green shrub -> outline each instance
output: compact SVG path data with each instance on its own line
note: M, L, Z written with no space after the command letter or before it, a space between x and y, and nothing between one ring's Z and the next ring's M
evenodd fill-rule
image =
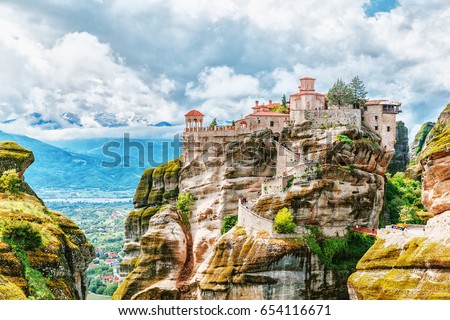
M309 248L318 256L320 261L329 269L347 273L355 270L357 263L372 245L375 241L375 239L367 235L349 231L347 233L344 238L325 237L317 226L308 226L305 228L309 230L309 234L306 238L306 242Z
M195 199L195 197L191 194L187 192L183 192L178 195L176 206L180 213L182 222L186 225L189 226L189 219L191 215L192 211L192 207L194 203Z
M291 179L290 177L286 183L286 187L285 188L286 190L292 187L293 181L294 181L294 177L291 177Z
M348 136L339 134L336 137L336 138L339 142L351 144L350 145L354 144L353 143L353 142Z
M238 218L238 216L236 215L228 215L224 216L221 229L221 234L225 234L226 233L237 224Z
M38 230L34 227L28 222L24 221L18 221L10 224L5 227L3 231L3 237L4 241L13 246L17 247L26 251L30 251L42 246L42 237Z
M276 215L274 221L274 228L276 232L281 233L292 233L295 231L296 225L293 221L293 216L290 211L286 208L282 208Z
M0 191L5 192L7 192L15 194L20 192L21 179L19 177L15 169L11 169L3 172L1 177L0 178Z

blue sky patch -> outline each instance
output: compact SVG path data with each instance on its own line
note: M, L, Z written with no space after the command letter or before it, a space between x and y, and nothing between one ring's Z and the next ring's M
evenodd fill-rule
M371 0L369 4L365 7L365 11L368 16L374 16L376 13L381 12L388 12L395 8L398 4L398 0Z

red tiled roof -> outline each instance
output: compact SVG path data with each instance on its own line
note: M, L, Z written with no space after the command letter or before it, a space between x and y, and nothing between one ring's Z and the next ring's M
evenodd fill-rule
M192 110L190 111L186 114L184 115L187 116L205 116L202 113L196 110Z
M387 101L386 99L380 99L376 100L369 100L364 104L367 105L378 105L382 102Z
M276 112L270 112L260 111L248 115L247 117L252 116L262 116L281 117L289 117L289 114L278 113Z

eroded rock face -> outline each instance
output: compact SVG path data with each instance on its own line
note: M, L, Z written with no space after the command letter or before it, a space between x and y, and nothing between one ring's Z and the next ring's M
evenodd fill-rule
M306 159L306 164L299 167L299 172L294 168L292 172L293 176L292 185L286 194L277 194L260 197L252 209L264 218L272 219L281 208L288 207L294 215L297 225L319 225L327 236L343 235L345 229L349 224L362 226L370 228L378 226L378 218L383 206L384 184L384 175L392 155L379 147L379 137L368 131L361 131L356 129L334 128L330 129L303 130L296 132L287 133L286 144L297 153ZM333 143L333 137L338 135L348 137L347 142L337 140Z
M0 299L85 299L87 292L87 279L85 271L95 255L92 245L88 243L84 234L72 221L60 213L47 208L23 180L20 186L21 193L13 194L7 192L0 192L0 223L3 231L19 224L29 226L37 231L42 240L42 246L32 249L25 249L16 245L6 238L5 234L0 235ZM12 142L0 143L0 150L0 175L6 170L15 169L22 178L24 172L34 159L32 152L25 149ZM14 239L11 241L18 241L21 239Z
M427 139L428 136L435 124L435 122L427 122L422 125L411 144L411 158L415 160L417 160L417 158L418 154L422 151L425 146Z
M185 284L185 275L190 273L192 252L189 251L191 241L190 234L187 234L187 226L184 226L179 217L176 209L172 207L168 207L150 218L148 231L140 238L140 254L132 260L133 268L114 295L113 299L180 299L180 287Z
M125 222L125 243L124 250L125 254L120 268L121 276L124 277L130 273L135 267L135 262L140 253L140 240L147 231L149 227L149 222L152 217L163 209L166 204L174 204L178 195L178 190L179 176L181 168L181 162L178 158L159 167L145 170L138 185L133 201L134 206L134 210L130 212Z
M388 167L388 172L393 175L398 172L404 172L406 168L410 162L409 150L408 129L403 121L398 121L396 128L396 135L395 152L393 157Z
M426 146L418 157L423 168L422 189L423 205L435 216L427 222L423 232L412 229L405 232L390 230L379 232L377 241L358 263L356 273L352 274L348 281L349 294L351 299L450 299L450 293L450 139L450 105L448 105L439 118L437 123L428 135Z
M344 299L348 298L345 292L346 277L330 270L326 270L319 260L304 243L290 239L273 239L262 233L253 236L247 235L243 228L235 227L218 241L209 257L198 271L195 280L198 285L198 298L203 299L228 299L232 300L243 299L275 300L300 299Z
M358 263L357 267L358 271L350 276L348 283L350 299L387 299L391 300L412 299L450 299L450 210L429 220L423 234L416 234L412 231L408 232L392 231L387 230L379 234L376 242Z
M22 147L16 143L12 141L5 141L0 143L0 172L3 172L7 170L14 169L18 174L22 178L25 171L34 161L34 156L32 152Z
M422 202L429 212L435 215L439 214L450 209L450 119L450 103L441 114L437 122L429 134L427 143L424 149L419 156L420 161L423 169L422 178L423 187L422 194Z
M292 150L307 157L308 163L314 164L315 175L305 179L297 171L288 192L283 195L260 196L264 181L275 177L277 165L277 148L272 132L268 130L241 137L234 142L217 145L200 153L196 150L197 157L179 166L179 170L170 170L169 181L164 167L148 170L143 175L134 200L135 208L126 220L126 241L124 249L126 255L121 265L121 272L126 278L115 294L114 299L157 299L161 298L202 299L294 299L315 298L334 299L347 297L345 281L331 271L327 271L305 245L294 241L269 239L263 235L259 237L233 232L221 237L220 232L223 216L237 214L238 200L244 198L254 203L253 210L262 216L273 218L277 211L285 206L290 208L299 224L313 224L322 227L325 234L335 236L337 231L341 234L350 222L366 226L376 225L383 203L384 175L392 155L379 147L380 137L367 131L340 127L334 128L311 130L306 129L283 133L279 140ZM196 198L188 229L181 223L174 208L164 206L174 204L174 197L159 197L151 196L155 189L161 194L173 191L188 192ZM333 139L337 134L345 135L351 143ZM162 248L166 254L160 265L155 262L162 257L157 254ZM159 172L159 183L155 183L155 172Z
M120 268L122 276L129 275L113 298L120 299L145 299L162 297L169 298L194 298L197 291L189 289L189 282L202 262L207 258L219 236L223 215L236 215L239 197L257 197L261 189L261 180L275 175L276 152L271 131L267 131L241 138L233 144L225 144L220 148L205 151L206 156L201 156L184 165L178 160L176 165L170 164L145 171L140 181L134 201L135 208L129 215L125 224L125 243L124 250L126 254ZM175 255L181 258L183 253L186 258L172 261L172 267L177 271L188 261L189 267L183 268L183 277L161 273L157 278L149 266L140 262L149 258L148 252L156 251L160 246L173 247L173 236L165 238L160 234L164 228L158 221L175 209L164 207L174 203L179 190L191 193L196 199L189 221L191 227L185 230L186 241L179 240L179 249ZM174 229L176 222L165 217L171 221L165 228ZM181 248L182 242L185 247L183 252Z

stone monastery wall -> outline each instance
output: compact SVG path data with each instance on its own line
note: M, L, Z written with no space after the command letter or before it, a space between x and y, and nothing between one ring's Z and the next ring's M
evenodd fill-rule
M260 231L265 231L271 234L273 227L273 221L270 220L257 215L243 205L239 201L238 216L238 225L243 227L251 232L251 234L255 234Z
M301 110L304 114L304 119L312 122L314 127L319 127L324 126L326 127L343 125L341 126L356 126L357 128L361 128L361 110L357 109L340 109L338 110Z

